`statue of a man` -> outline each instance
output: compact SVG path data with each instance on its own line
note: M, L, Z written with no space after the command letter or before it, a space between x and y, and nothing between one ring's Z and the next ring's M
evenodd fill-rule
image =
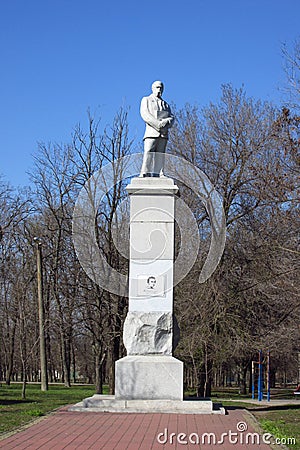
M163 83L160 81L155 81L152 85L152 94L146 97L143 97L141 102L140 113L146 124L146 128L143 140L144 140L144 154L140 177L156 177L163 176L163 172L165 156L165 151L168 138L168 129L172 126L174 119L170 107L167 102L162 99L162 95L164 87Z

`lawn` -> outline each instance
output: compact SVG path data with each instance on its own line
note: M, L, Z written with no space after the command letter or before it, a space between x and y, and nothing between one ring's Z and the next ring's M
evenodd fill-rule
M94 395L95 391L94 386L89 385L85 386L81 385L75 385L68 389L62 385L50 385L48 391L42 392L39 384L28 384L26 391L26 400L21 399L22 391L22 384L14 383L9 386L3 385L0 386L0 434L13 430L27 424L31 421L52 411L64 405L73 404L78 402L87 397Z
M300 401L299 406L295 405L276 407L271 407L267 410L251 410L252 414L256 417L264 431L270 433L275 437L281 439L281 442L291 449L300 450ZM291 438L295 439L297 443L289 445L288 443Z

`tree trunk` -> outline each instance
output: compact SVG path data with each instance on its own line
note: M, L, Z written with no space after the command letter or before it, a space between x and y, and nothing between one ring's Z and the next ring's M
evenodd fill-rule
M22 392L22 399L26 399L26 392L27 378L26 367L26 363L24 362L22 362L23 366L23 375Z
M74 385L76 382L76 359L74 345L72 345L72 367L73 381Z
M67 354L68 352L66 340L65 335L65 334L62 329L61 332L61 345L62 347L61 352L62 358L63 374L63 381L65 386L67 387L71 387L71 382L70 365L70 361L68 357L69 355Z
M101 356L101 350L100 350L96 353L95 362L95 376L96 374L95 380L96 394L103 394L103 364L106 357L106 353L104 352Z
M197 372L197 397L202 397L206 398L211 396L211 384L212 382L210 374L212 366L212 361L208 361L205 363L200 364L200 368Z
M247 385L246 381L247 377L247 367L242 367L240 375L241 375L240 382L240 394L245 395L247 394Z
M6 385L10 385L12 374L14 357L15 345L15 338L16 326L16 322L13 322L13 327L11 331L10 341L9 350L8 360L6 368Z

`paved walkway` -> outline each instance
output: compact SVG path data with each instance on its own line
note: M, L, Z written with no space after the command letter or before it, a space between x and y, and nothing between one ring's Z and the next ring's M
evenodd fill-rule
M158 414L71 412L67 408L63 408L40 420L31 426L0 441L0 448L5 450L16 449L21 450L25 449L60 450L64 449L73 450L103 449L108 450L149 450L182 449L202 449L222 447L226 450L235 449L250 449L255 450L272 448L264 443L252 415L244 410L229 410L227 415L213 414L206 415L180 414Z

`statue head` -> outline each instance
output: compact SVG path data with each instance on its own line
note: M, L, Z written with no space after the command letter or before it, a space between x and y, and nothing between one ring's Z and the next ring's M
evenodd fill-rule
M164 87L163 83L160 81L156 81L152 83L152 90L153 94L157 97L161 97L162 93L163 93Z

